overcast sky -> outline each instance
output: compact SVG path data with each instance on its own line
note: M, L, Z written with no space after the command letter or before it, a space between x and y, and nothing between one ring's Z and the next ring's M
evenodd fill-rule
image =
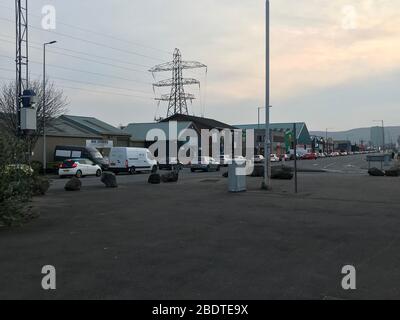
M196 77L202 82L200 90L197 86L186 87L187 92L196 94L198 98L189 108L190 114L201 115L203 107L206 116L232 124L257 123L257 107L264 106L265 32L264 0L258 0L108 0L35 0L30 2L31 78L41 78L42 42L54 40L59 42L48 51L48 76L68 95L70 115L93 116L115 125L137 122L152 122L155 116L166 116L166 104L161 104L158 111L154 96L168 91L152 89L153 76L147 71L151 66L171 60L174 48L180 48L184 60L196 60L208 65L208 73L203 70L186 72L186 77ZM373 120L384 119L387 125L400 125L399 101L400 97L400 0L271 0L271 122L305 121L311 130L340 130L374 125ZM14 78L14 24L14 0L0 0L0 83ZM56 30L49 32L41 29L42 7L50 4L56 8ZM156 74L156 80L170 78L170 73Z

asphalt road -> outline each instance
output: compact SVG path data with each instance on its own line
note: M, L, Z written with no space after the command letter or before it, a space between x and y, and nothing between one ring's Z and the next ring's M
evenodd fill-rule
M247 178L248 192L233 194L227 192L227 179L221 177L221 173L183 173L178 183L150 185L146 182L147 175L119 176L120 188L107 190L96 178L86 178L81 192L65 192L62 187L66 180L56 180L47 196L36 198L32 206L41 216L22 227L0 230L0 299L250 299L400 299L400 219L399 178L371 177L357 170L363 166L362 158L341 158L302 162L303 166L325 166L330 164L334 171L323 173L299 173L299 195L293 194L293 181L273 181L273 189L267 192L260 190L261 178ZM57 272L57 290L45 292L41 287L43 265L53 265ZM342 267L346 265L353 265L357 271L357 290L346 291L341 287ZM345 170L350 163L356 170L352 173Z
M298 160L298 169L301 171L323 170L329 173L333 173L364 174L368 167L366 160L366 155L354 155L350 156L345 156L330 158L322 158L315 160ZM221 172L209 172L207 173L198 171L194 173L190 172L190 170L186 168L181 171L180 177L184 182L188 179L201 179L205 177L220 177L223 172L227 170L226 168L221 168ZM124 174L118 174L118 181L120 184L127 185L139 182L146 182L148 178L148 174L144 173L139 173L134 175ZM91 186L102 185L98 178L94 177L85 177L81 180L84 186ZM67 180L52 176L52 189L63 189ZM285 165L290 166L294 166L294 161L286 161ZM281 163L274 163L271 165L278 166L283 164ZM168 171L161 171L162 174Z

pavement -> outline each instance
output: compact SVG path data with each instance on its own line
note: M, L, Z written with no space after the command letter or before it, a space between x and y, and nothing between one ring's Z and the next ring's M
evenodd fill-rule
M303 167L328 167L332 170L325 173L299 173L299 194L293 194L293 181L273 181L273 189L267 192L260 190L261 178L247 178L248 192L233 194L227 192L227 179L221 177L221 173L191 173L184 170L177 184L147 185L147 175L118 176L119 189L107 189L95 178L83 178L83 189L75 194L63 191L64 180L55 180L47 196L35 198L33 206L42 216L22 227L0 230L0 299L254 299L400 299L400 200L398 196L400 178L370 177L363 168L366 164L362 155L300 162ZM54 265L57 271L57 290L45 292L41 287L41 270L43 265ZM357 269L357 290L347 292L341 288L342 267L351 264Z

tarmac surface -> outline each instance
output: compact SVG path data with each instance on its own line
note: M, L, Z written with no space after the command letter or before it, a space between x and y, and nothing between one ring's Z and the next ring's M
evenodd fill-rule
M40 217L22 227L0 230L0 299L269 299L400 299L400 178L367 176L365 156L351 156L300 162L303 168L317 167L331 170L325 173L299 173L299 194L293 194L293 181L273 181L273 190L260 191L261 178L247 178L248 192L233 194L227 192L227 179L221 177L222 173L191 173L184 170L178 183L155 185L147 184L147 175L118 176L119 189L107 189L95 178L84 178L81 192L65 192L62 188L66 180L55 180L48 195L34 199L34 209L40 212ZM41 287L43 265L53 265L57 272L57 290L45 292ZM344 265L353 265L357 271L357 290L343 291L341 270Z

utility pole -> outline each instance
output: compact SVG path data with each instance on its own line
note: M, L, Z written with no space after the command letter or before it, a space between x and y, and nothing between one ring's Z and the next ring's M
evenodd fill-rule
M190 69L207 68L206 65L196 61L183 61L181 53L179 49L175 49L173 56L173 61L158 65L150 69L149 72L153 73L159 72L172 71L172 78L165 80L163 80L153 84L153 89L156 87L171 87L171 91L170 94L164 94L159 98L154 99L159 103L162 101L168 101L168 105L167 118L176 114L183 114L188 115L187 101L191 102L195 99L195 95L185 93L184 86L187 85L201 85L199 80L191 78L183 78L183 70Z
M21 126L21 116L22 100L23 92L28 89L29 84L28 57L28 48L29 50L28 41L28 0L15 0L16 26L16 103L16 107L17 115L16 113L17 126L16 130L19 137L22 133Z
M43 104L42 108L43 124L43 173L46 174L47 166L47 158L46 151L47 153L46 140L46 46L49 45L54 44L58 41L52 41L43 44L43 89L42 87L43 95Z
M298 191L298 183L297 166L297 132L296 123L294 123L293 126L293 132L294 150L294 168L295 192L297 195Z
M266 112L265 123L265 141L264 152L265 156L264 167L264 180L261 188L267 190L271 189L271 168L270 149L271 145L270 136L270 49L269 45L270 41L270 4L269 0L266 0L266 74L265 103Z

